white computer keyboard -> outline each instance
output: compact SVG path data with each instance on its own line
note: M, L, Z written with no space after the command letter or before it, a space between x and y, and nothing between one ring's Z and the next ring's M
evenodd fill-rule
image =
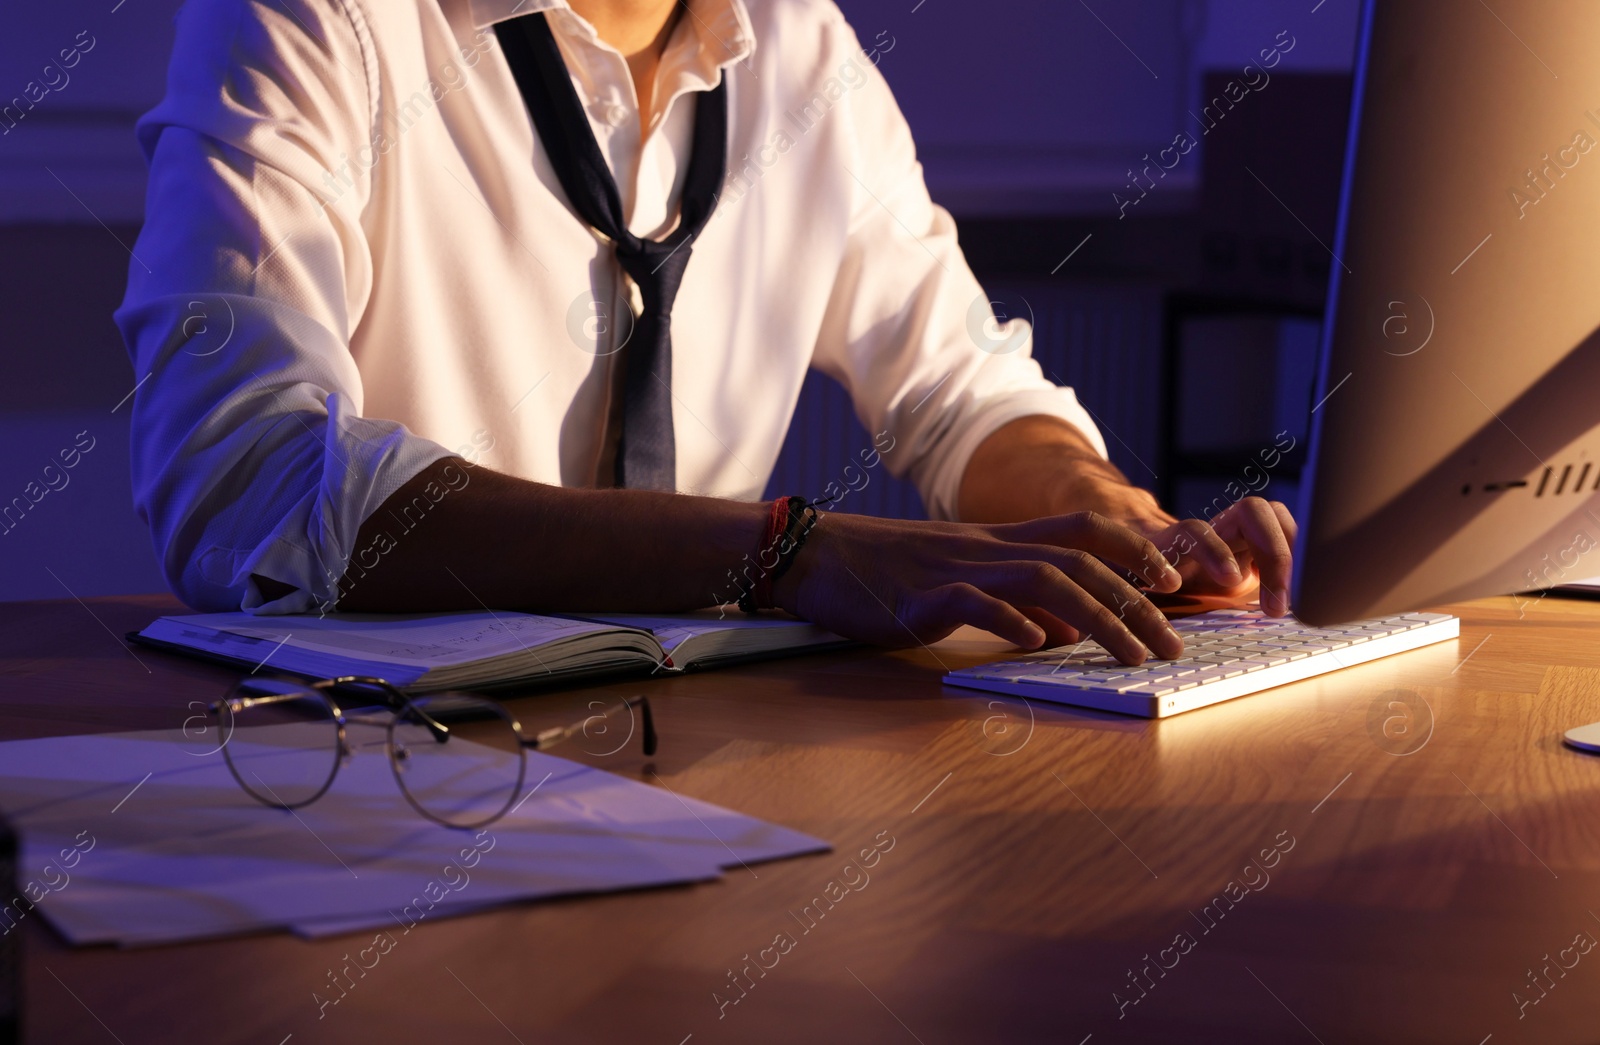
M944 677L948 684L1153 718L1164 717L1453 638L1459 635L1459 618L1437 613L1414 613L1366 620L1329 628L1314 628L1291 618L1269 618L1257 610L1226 609L1175 620L1171 623L1186 644L1180 660L1148 660L1137 668L1120 664L1094 641L949 673Z

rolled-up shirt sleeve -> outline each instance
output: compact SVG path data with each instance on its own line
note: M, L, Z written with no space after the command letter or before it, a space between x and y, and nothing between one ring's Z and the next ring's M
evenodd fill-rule
M361 524L402 484L450 451L394 422L362 417L363 384L348 346L372 285L372 267L361 217L372 196L368 173L350 159L373 141L376 68L360 13L334 0L190 0L181 11L166 96L137 126L150 171L145 224L133 252L127 294L115 317L133 361L132 474L136 508L149 526L167 581L195 609L300 612L333 605ZM294 592L269 601L253 580L256 575L284 583Z
M1056 416L1078 428L1102 458L1107 452L1101 433L1072 390L1048 380L1031 356L1032 328L1021 318L998 324L988 298L964 260L952 217L929 198L909 129L884 79L840 20L841 43L828 68L854 57L866 78L848 97L847 171L854 186L848 241L814 356L814 366L840 381L852 395L858 417L871 433L889 432L895 447L882 458L893 473L912 477L932 518L956 520L959 486L969 459L983 440L1006 423L1030 415Z

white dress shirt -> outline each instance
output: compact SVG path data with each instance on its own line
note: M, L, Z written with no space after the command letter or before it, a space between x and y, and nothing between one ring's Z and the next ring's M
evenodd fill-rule
M603 486L614 367L632 294L611 250L568 207L493 33L496 21L545 10L637 234L658 237L672 227L691 140L694 93L729 82L728 179L713 217L696 241L672 316L672 389L680 492L759 499L777 456L809 366L842 381L867 429L894 441L885 466L915 480L933 517L954 518L959 481L973 449L998 426L1025 415L1056 415L1078 426L1103 455L1104 443L1071 391L1048 382L1030 356L1030 329L1018 320L999 327L957 244L954 222L928 198L908 127L876 66L831 0L691 0L672 35L642 122L626 61L560 0L190 0L181 9L166 98L137 125L150 170L147 210L118 321L136 368L132 462L135 497L173 589L194 608L297 612L334 602L360 527L386 498L431 462L453 454L538 483ZM287 582L295 593L267 602L251 575Z

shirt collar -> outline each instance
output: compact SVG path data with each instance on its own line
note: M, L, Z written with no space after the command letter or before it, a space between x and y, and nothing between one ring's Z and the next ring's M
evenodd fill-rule
M712 69L719 69L750 58L755 48L755 36L744 0L689 0L685 5L685 26L698 42ZM571 10L567 0L469 0L474 29L483 29L496 23L536 12L552 12L552 27L558 32L596 44L601 44L591 24Z

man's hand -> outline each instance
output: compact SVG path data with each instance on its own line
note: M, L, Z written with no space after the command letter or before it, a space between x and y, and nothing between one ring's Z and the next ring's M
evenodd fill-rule
M1084 512L1023 523L980 525L898 521L840 514L824 516L773 591L778 606L842 635L880 645L903 646L935 642L965 623L988 630L1026 649L1066 644L1091 636L1124 663L1138 664L1150 653L1165 659L1181 655L1182 643L1156 606L1106 564L1119 566L1155 592L1177 591L1181 578L1151 541L1093 512Z
M1209 523L1195 518L1180 521L1158 507L1146 494L1147 506L1130 505L1127 511L1115 513L1121 522L1152 541L1178 570L1183 579L1182 593L1214 595L1243 603L1259 588L1260 608L1269 616L1283 616L1288 612L1292 562L1292 548L1298 528L1286 504L1249 496L1229 506Z
M1273 617L1287 614L1292 567L1291 550L1297 527L1285 504L1252 496L1237 501L1209 522L1198 519L1180 520L1162 509L1151 493L1130 484L1120 471L1099 455L1079 430L1059 418L1031 415L997 429L976 450L963 477L960 500L962 518L1000 522L1091 509L1153 541L1167 560L1176 565L1183 582L1180 594L1214 595L1243 603L1259 588L1262 610Z

